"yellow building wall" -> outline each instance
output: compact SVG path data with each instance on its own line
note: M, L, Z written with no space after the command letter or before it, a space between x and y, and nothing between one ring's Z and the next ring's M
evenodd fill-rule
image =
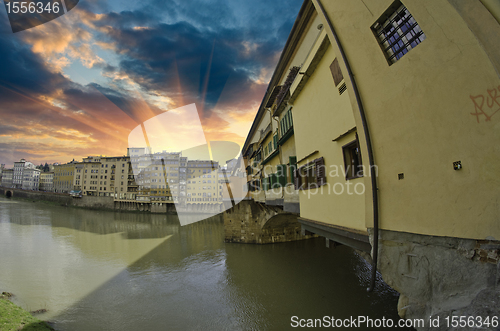
M320 32L317 28L318 24L322 24L321 20L316 13L313 13L309 23L299 41L299 45L302 46L296 48L293 53L287 70L285 70L282 76L278 85L282 85L285 81L291 68L294 66L301 66L303 63L315 41Z
M336 142L331 141L355 127L355 122L347 91L340 96L334 82L329 67L336 56L330 45L318 66L294 102L293 113L295 143L298 161L317 150L318 152L303 160L299 164L299 167L319 157L324 157L325 164L327 171L327 184L317 189L305 190L300 191L300 215L304 218L359 230L366 231L365 222L363 178L346 181L343 173L344 163L342 148L343 145L355 139L354 132ZM357 183L357 191L362 194L354 194L354 188ZM368 162L367 157L362 159L364 164Z
M56 165L54 168L54 188L59 192L63 191L66 192L70 192L74 187L74 180L75 164L65 164L63 165Z
M426 35L426 39L394 64L389 66L370 28L393 1L375 0L369 2L332 0L322 2L339 35L357 82L366 112L373 143L375 161L378 166L378 180L380 203L380 228L385 229L431 235L483 239L488 238L500 239L499 205L500 169L500 112L494 114L500 106L500 98L488 98L488 90L494 96L500 96L500 79L482 46L454 7L447 0L413 0L403 1ZM475 116L474 97L479 102L484 98L483 110L492 117L487 121L484 115ZM454 171L453 161L462 161L463 170ZM351 97L354 113L358 112L356 103ZM485 9L484 21L492 23ZM404 180L398 180L398 173L404 173ZM488 26L491 36L499 35ZM498 37L489 41L498 44ZM297 141L297 151L302 150Z

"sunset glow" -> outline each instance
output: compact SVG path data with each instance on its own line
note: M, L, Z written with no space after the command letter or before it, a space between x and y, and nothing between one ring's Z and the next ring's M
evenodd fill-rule
M42 25L13 34L4 10L0 16L0 46L3 51L0 74L0 162L9 167L22 157L36 164L57 162L62 163L92 155L124 155L129 144L128 137L133 129L156 116L191 104L195 104L206 141L230 141L242 145L268 84L272 70L276 64L301 3L295 0L284 8L261 1L250 4L243 2L206 1L170 2L151 1L129 4L114 2L84 1L63 16ZM187 122L174 125L178 130L171 130L181 140L188 141L196 129ZM267 10L255 10L259 6Z

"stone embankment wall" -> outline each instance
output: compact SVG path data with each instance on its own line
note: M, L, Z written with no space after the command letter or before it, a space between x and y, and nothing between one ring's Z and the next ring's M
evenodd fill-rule
M313 235L301 235L301 226L297 219L298 215L293 213L286 212L279 206L270 206L259 203L252 200L244 200L223 213L225 233L225 242L249 243L260 244L275 243L308 239L316 236Z
M49 193L37 191L32 191L17 189L0 187L0 192L1 196L6 196L8 191L10 191L12 196L14 197L27 199L40 200L48 201L58 203L64 205L72 205L72 198L68 194L54 193Z
M121 211L136 211L156 213L175 213L175 205L173 204L148 203L133 201L115 201L113 197L84 196L80 198L72 198L69 194L26 190L0 187L0 195L5 196L10 195L15 198L21 198L54 202L66 206L72 206L90 209L101 209Z
M113 197L104 197L88 196L84 196L81 198L72 198L71 196L73 206L81 207L91 209L114 209L114 201Z

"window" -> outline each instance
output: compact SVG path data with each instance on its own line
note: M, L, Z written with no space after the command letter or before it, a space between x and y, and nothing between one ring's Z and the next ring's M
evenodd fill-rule
M418 24L405 6L399 0L394 2L391 6L379 19L371 28L377 38L390 66L394 63L409 51L423 41L426 37Z
M310 162L294 171L294 181L295 189L305 190L318 187L326 184L326 174L324 161L323 156Z
M363 169L360 149L359 146L359 142L357 138L355 140L343 146L344 161L345 165L346 180L361 177L363 176Z
M280 121L280 134L281 132L280 138L284 136L293 126L292 113L291 109L287 111Z

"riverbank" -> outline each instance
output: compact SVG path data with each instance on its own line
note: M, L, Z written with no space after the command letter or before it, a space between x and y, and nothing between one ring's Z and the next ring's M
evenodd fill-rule
M182 207L172 201L155 201L133 200L116 200L111 196L91 196L73 197L68 194L62 193L35 191L3 187L0 187L0 196L4 196L8 198L21 198L33 201L45 201L64 206L95 210L103 210L125 212L136 212L156 214L177 214L177 212L184 212L198 214L217 214L223 211L222 204L199 203L199 204L188 205L188 207Z
M3 292L0 296L0 330L5 331L16 331L20 330L31 331L50 331L54 329L45 322L38 319L34 317L28 312L24 310L20 307L16 305L9 300L10 294Z
M109 196L105 197L89 196L85 196L78 198L73 197L68 194L51 192L33 191L19 189L0 187L0 196L4 196L10 198L19 198L34 201L41 201L63 206L80 208L94 210L115 211L156 213L163 214L167 213L176 214L175 204L171 203L164 203L133 201L114 200L114 198Z

